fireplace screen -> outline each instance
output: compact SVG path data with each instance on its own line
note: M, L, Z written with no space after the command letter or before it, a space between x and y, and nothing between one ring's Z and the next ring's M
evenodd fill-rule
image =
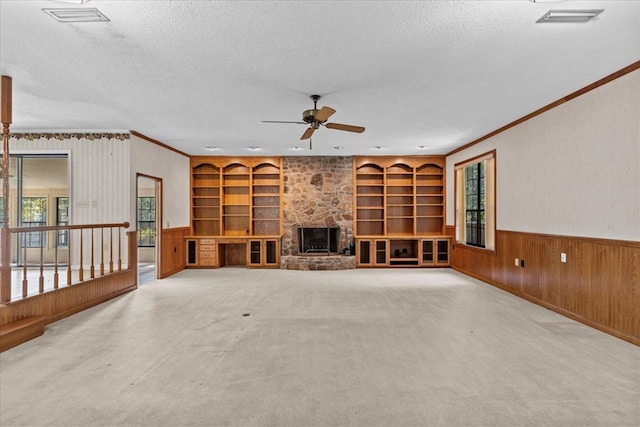
M324 254L338 253L338 241L340 233L340 227L318 227L314 228L306 227L298 228L299 254L325 253Z

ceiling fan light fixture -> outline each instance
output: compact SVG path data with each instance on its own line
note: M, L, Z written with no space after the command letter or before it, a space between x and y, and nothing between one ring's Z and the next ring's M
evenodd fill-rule
M260 150L259 149L259 147L257 146L251 145L253 146L249 146L246 148L252 151Z
M315 131L322 126L331 129L350 132L361 133L365 131L365 127L338 123L326 123L329 117L330 117L337 111L330 107L324 106L318 109L317 102L321 97L320 95L311 95L311 98L314 104L313 108L303 111L301 122L293 121L272 121L274 120L261 121L264 123L282 123L305 124L309 125L300 138L300 140L309 140L310 148L311 150L312 146L311 138Z
M583 10L550 10L535 22L538 23L580 23L587 22L594 18L604 11L604 9L585 9Z
M96 8L44 8L41 10L59 22L66 23L102 22L108 22L111 20Z
M418 149L423 150L427 149L429 147L425 145L421 145L417 147Z

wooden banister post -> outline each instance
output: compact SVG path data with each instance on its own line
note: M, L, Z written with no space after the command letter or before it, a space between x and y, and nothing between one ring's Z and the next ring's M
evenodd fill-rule
M1 102L1 116L3 139L2 172L2 192L3 202L1 236L1 249L2 253L0 263L0 303L5 303L10 302L11 298L11 242L11 238L9 228L9 185L9 131L12 120L12 79L8 76L1 76L0 94Z
M128 269L134 271L135 275L135 279L136 287L138 284L138 272L137 241L137 231L127 231L128 241Z

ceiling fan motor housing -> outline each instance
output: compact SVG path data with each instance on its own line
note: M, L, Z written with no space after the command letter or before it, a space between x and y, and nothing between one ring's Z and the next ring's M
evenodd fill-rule
M316 122L315 116L318 111L317 109L308 109L310 110L305 110L303 113L303 121L306 123L312 123Z

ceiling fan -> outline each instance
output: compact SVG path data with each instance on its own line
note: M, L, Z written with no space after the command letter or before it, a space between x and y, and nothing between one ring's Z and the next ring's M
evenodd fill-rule
M302 121L261 121L265 123L283 123L304 124L308 124L309 126L302 135L300 139L303 140L310 139L310 150L311 148L311 138L316 129L322 126L330 129L334 129L351 132L360 133L364 132L365 127L336 123L326 123L326 121L337 111L332 108L325 106L319 109L317 107L317 101L322 97L319 95L311 95L314 105L313 109L305 110L302 115Z

